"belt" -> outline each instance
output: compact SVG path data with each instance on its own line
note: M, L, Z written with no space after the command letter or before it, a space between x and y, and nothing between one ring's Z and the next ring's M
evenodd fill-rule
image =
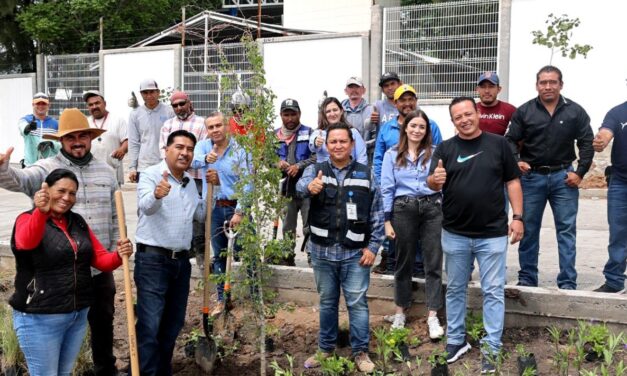
M557 165L551 165L537 166L533 166L531 167L531 171L546 175L557 171L564 170L570 167L572 165L568 164L561 164Z
M398 200L407 202L414 201L422 202L425 201L431 201L435 200L440 199L442 198L442 194L439 192L430 195L420 196L410 196L406 195L397 197L396 196L395 201Z
M237 206L237 200L219 199L218 198L215 202L215 206L218 207L233 207Z
M137 245L137 252L142 253L157 254L162 255L168 258L173 259L189 259L189 250L178 251L174 251L161 247L146 245L139 243Z

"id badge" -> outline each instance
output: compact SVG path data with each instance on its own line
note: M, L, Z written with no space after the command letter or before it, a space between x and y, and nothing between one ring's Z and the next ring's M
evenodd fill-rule
M347 219L350 220L357 220L357 206L355 203L349 202L347 204L346 202L346 207Z

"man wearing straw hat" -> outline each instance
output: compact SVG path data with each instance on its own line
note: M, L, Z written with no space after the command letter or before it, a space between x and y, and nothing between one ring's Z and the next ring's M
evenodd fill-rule
M77 108L65 109L60 117L58 132L44 135L45 139L55 140L61 143L60 153L53 157L39 160L24 169L17 169L8 165L14 147L9 147L4 153L0 152L0 187L11 191L24 193L32 198L39 189L46 176L52 171L59 168L70 169L78 178L81 189L77 191L77 199L73 209L85 219L96 236L107 249L114 250L116 241L119 237L114 197L114 193L118 186L113 169L104 162L93 157L91 153L91 141L106 131L96 128L90 128L86 117ZM113 355L113 321L115 286L112 273L102 273L92 276L95 299L88 316L91 332L91 343L96 375L115 375L117 371L115 367L116 359Z

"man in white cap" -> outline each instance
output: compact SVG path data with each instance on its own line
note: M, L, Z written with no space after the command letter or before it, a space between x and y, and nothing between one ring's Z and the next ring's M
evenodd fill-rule
M92 147L91 151L94 156L105 162L114 169L119 185L123 184L124 180L122 160L128 151L127 128L127 123L125 119L110 113L106 108L107 104L102 94L97 90L90 90L83 93L83 98L91 115L88 118L88 122L91 128L107 130L104 134L92 140Z
M160 91L156 82L154 79L145 79L140 84L140 92L145 104L138 107L133 110L129 116L128 127L128 149L130 162L129 167L129 180L132 182L137 182L141 171L148 167L161 162L161 155L159 147L160 131L165 121L171 118L175 115L171 107L164 104L159 101L159 97Z
M342 101L342 106L346 114L346 118L349 124L356 128L360 133L365 142L370 139L366 133L366 122L369 122L373 109L363 97L366 89L361 78L359 77L350 77L347 81L344 91L348 98Z
M32 198L51 171L60 168L71 170L78 178L81 189L77 191L75 204L73 210L84 218L98 239L108 249L114 252L119 234L115 207L114 192L118 187L117 180L111 167L91 154L92 141L101 136L106 131L96 128L90 128L86 117L75 107L63 111L60 117L58 132L44 135L45 139L60 141L62 146L60 152L54 157L39 160L25 169L16 169L8 165L14 147L9 147L5 153L0 153L0 187L15 192L22 192ZM90 309L88 316L91 334L91 343L96 375L116 375L115 363L116 359L113 355L113 327L115 284L112 273L93 274L94 302Z
M24 138L24 159L23 166L30 166L38 160L56 155L59 151L60 147L59 143L42 139L44 134L50 134L56 132L58 128L58 121L48 115L49 105L49 98L44 92L39 92L34 95L32 102L33 112L21 118L18 123L20 133Z

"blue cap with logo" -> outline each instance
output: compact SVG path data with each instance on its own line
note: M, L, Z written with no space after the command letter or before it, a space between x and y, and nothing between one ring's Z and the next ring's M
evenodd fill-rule
M498 75L494 72L487 71L487 72L482 73L479 77L478 82L477 80L477 85L478 85L482 84L480 83L487 80L497 86L501 83L500 82Z

